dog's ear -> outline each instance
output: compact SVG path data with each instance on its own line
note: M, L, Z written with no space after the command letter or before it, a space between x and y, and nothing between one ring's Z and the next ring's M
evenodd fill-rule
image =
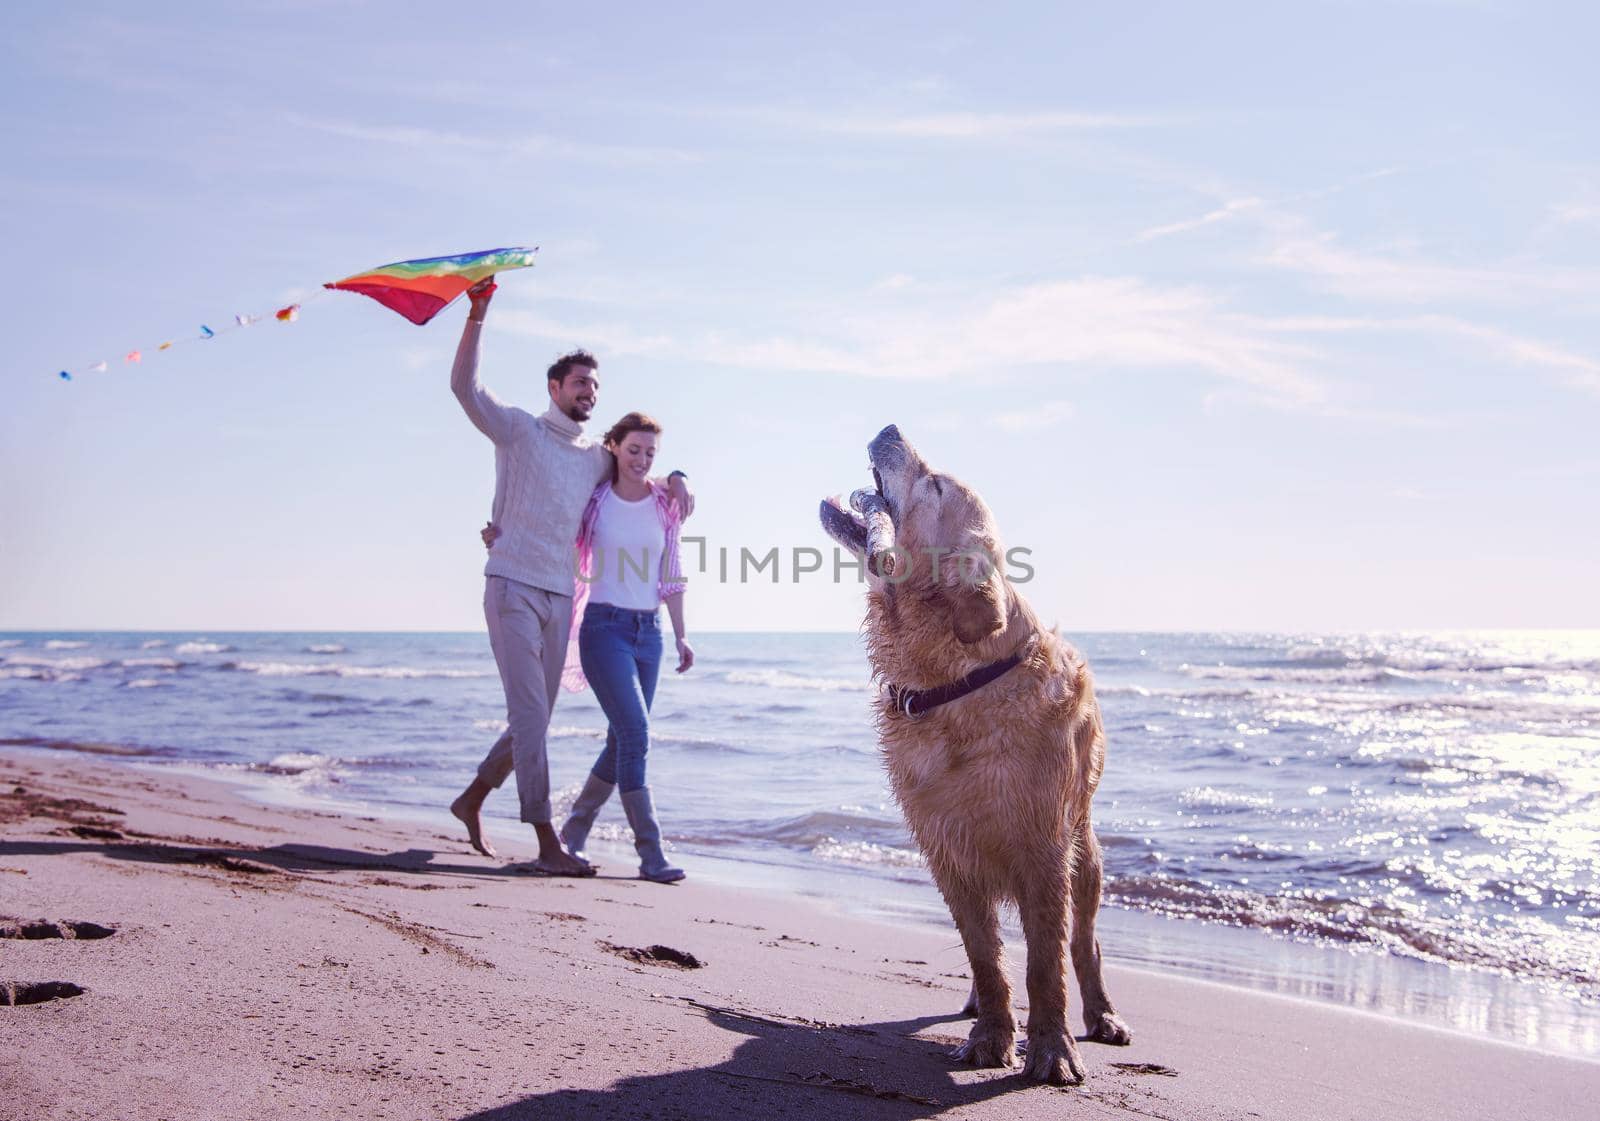
M942 594L949 608L952 629L958 641L970 646L995 634L1005 625L1007 611L1003 586L991 556L986 550L977 549L955 554L947 558L948 570L942 574Z

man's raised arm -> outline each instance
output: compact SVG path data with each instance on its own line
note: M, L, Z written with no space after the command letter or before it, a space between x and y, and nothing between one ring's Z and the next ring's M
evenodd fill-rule
M497 444L508 441L514 428L511 410L481 384L477 376L479 342L484 319L496 285L490 279L469 290L470 307L451 373L451 388L466 414L477 428Z

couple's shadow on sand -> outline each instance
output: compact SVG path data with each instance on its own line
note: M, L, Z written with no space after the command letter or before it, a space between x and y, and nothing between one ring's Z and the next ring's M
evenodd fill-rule
M949 1110L1019 1093L1027 1099L1064 1093L998 1070L975 1071L953 1059L950 1051L964 1039L969 1021L957 1011L911 1019L860 1024L821 1024L684 1000L684 1011L742 1038L728 1059L715 1065L619 1079L603 1090L555 1090L463 1116L460 1121L557 1121L567 1118L670 1121L752 1117L898 1119L934 1118ZM491 879L530 875L509 865L435 863L439 851L417 848L381 853L300 843L259 846L188 844L168 838L136 838L105 830L113 835L58 841L0 841L0 855L63 855L85 851L136 862L205 865L244 875L309 875L339 869ZM580 1044L606 1049L618 1070L670 1057L676 1034L661 1027L610 1026L585 1039L550 1040L549 1052L558 1055ZM1067 1108L1066 1098L1057 1103L1028 1100L1036 1108ZM917 1034L938 1024L949 1024L948 1033ZM558 1067L536 1073L560 1081ZM1080 1088L1068 1092L1095 1097L1092 1089Z
M555 877L529 870L528 862L480 863L443 863L435 858L459 855L433 849L415 848L384 853L302 843L257 846L175 842L171 839L129 836L115 830L93 828L82 832L83 841L0 841L0 855L65 855L73 853L97 853L117 859L148 863L205 865L236 873L313 875L338 870L355 870L409 874L456 876L472 879L532 878L577 882L584 879L638 879L629 871L608 874L603 868L597 877Z

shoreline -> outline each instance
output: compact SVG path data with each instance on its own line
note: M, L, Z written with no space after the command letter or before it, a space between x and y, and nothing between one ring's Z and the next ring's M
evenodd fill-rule
M1108 902L1101 909L1099 927L1106 960L1124 967L1258 993L1278 995L1404 1022L1415 1022L1469 1038L1484 1038L1541 1053L1582 1058L1600 1057L1600 1006L1568 992L1517 977L1364 946L1345 946L1125 907ZM957 938L946 909L933 884L854 865L806 867L781 849L769 860L668 844L670 851L691 856L693 875L719 887L821 901L842 915L895 924L910 923L942 937ZM225 784L256 805L366 816L435 830L465 846L464 830L446 810L431 812L414 805L343 799L329 792L308 793L277 775L224 765L131 758L124 765L157 773L176 773ZM630 844L605 837L603 828L593 835L590 847L614 868L628 869L635 858ZM517 837L524 828L514 817L494 811L503 801L491 801L485 813L486 830L497 845L507 836ZM1001 911L1007 945L1021 946L1023 936L1013 912Z
M117 929L109 939L0 940L0 981L74 983L84 994L0 1011L0 1048L26 1060L0 1072L0 1094L18 1117L358 1116L495 1118L755 1116L972 1117L1088 1116L1374 1118L1585 1116L1600 1088L1600 1065L1336 1006L1109 964L1110 991L1136 1032L1131 1048L1082 1045L1089 1081L1066 1090L1028 1085L1015 1073L959 1067L946 1054L964 1034L965 959L951 931L864 919L809 900L695 880L671 888L644 883L613 861L596 881L549 880L512 874L472 855L460 839L383 820L251 802L230 784L97 758L7 748L0 754L0 911L10 918L90 921ZM693 955L705 968L678 969L647 954L657 944ZM502 849L526 859L529 847L506 837Z

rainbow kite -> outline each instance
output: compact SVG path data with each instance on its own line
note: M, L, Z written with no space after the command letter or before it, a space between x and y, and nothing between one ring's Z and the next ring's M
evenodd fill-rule
M425 324L475 284L503 270L532 267L537 248L507 248L449 256L402 261L326 284L322 287L364 293L418 325ZM155 357L188 342L209 340L269 319L288 324L299 320L302 303L293 303L262 314L235 314L233 325L214 329L202 323L197 335L169 339L144 351L136 349L124 353L124 365L142 365L146 357ZM62 381L73 381L76 374L108 372L109 364L105 359L89 365L57 372ZM324 294L318 290L306 302Z
M325 284L326 288L356 292L366 295L418 325L425 324L476 283L503 270L532 267L536 248L505 248L465 254L401 261Z

